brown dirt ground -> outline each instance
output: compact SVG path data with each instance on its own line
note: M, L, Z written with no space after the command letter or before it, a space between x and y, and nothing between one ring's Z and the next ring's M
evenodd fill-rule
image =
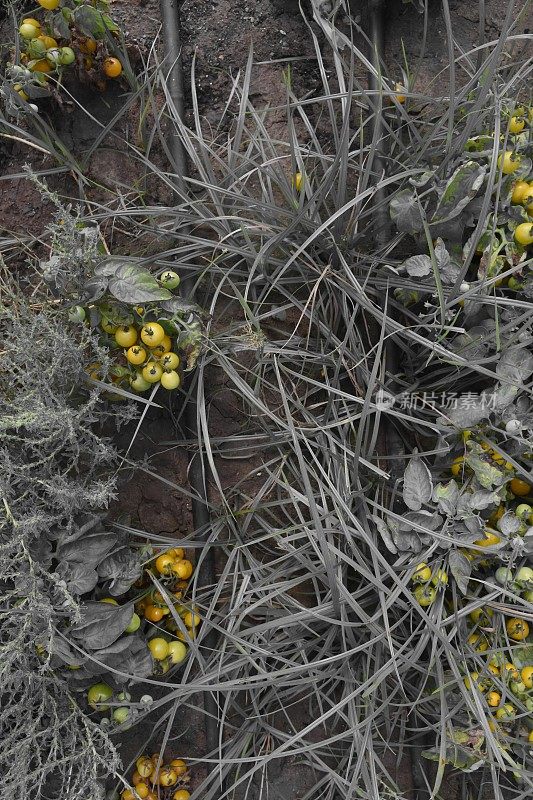
M282 80L283 64L275 60L297 56L305 58L294 65L296 91L313 89L317 79L312 42L295 0L186 0L181 6L184 42L183 53L186 75L190 74L193 56L201 114L206 124L216 125L237 72L245 68L251 47L257 61L267 62L253 69L252 96L256 105L282 106L286 95ZM50 160L16 142L3 140L0 144L0 216L4 229L20 236L42 234L50 213L49 204L43 204L35 188L19 174L27 161L37 170L52 166ZM130 513L133 524L168 539L178 538L192 529L191 502L182 494L138 475L122 487L116 513ZM163 413L151 414L132 452L134 457L149 453L151 466L178 485L187 483L187 454L178 446L161 447L158 442L179 437ZM386 58L390 71L400 73L402 40L410 61L416 60L421 38L421 20L410 6L392 2L387 15ZM124 23L128 39L143 57L147 55L161 22L158 0L112 0L112 13ZM131 160L115 140L110 140L90 161L90 174L100 182L100 189L93 192L92 199L110 199L120 188L130 185L137 174ZM419 85L432 92L434 78L447 64L445 28L439 0L431 0L427 50L420 66ZM213 435L225 437L240 429L242 413L233 395L211 371L209 412ZM307 767L288 759L271 767L266 777L271 789L268 796L277 799L301 796L316 780ZM89 147L100 126L75 109L60 115L49 109L50 119L63 142L80 152ZM477 40L477 5L464 0L449 0L458 45L466 49ZM100 123L106 124L122 104L122 88L116 86L102 97L80 87L78 98ZM258 457L248 460L218 460L227 491L261 465ZM200 759L206 747L201 713L189 712L189 730L179 747ZM487 0L486 37L495 38L503 16L500 0ZM76 184L67 174L49 178L51 187L76 197ZM398 780L408 794L411 790L408 758L399 765ZM123 744L125 759L134 753L136 744L134 735ZM283 131L283 112L270 118L274 130ZM452 779L447 786L445 800L454 800L457 796ZM1 39L8 40L9 21L0 22ZM247 797L263 798L259 784L254 784ZM132 135L126 118L119 125L120 132ZM367 12L364 4L353 4L363 20ZM253 496L254 484L251 476L245 488ZM522 28L527 30L532 21L525 19Z

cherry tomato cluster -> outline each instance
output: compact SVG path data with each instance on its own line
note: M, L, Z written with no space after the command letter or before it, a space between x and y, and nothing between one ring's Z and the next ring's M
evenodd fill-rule
M165 589L165 594L156 589L152 589L135 604L136 613L152 624L162 623L159 627L159 635L149 640L148 646L160 673L165 673L172 665L182 663L188 651L183 642L189 642L196 637L201 620L195 606L182 602L188 579L193 575L194 569L192 562L186 558L183 548L173 548L157 555L154 566ZM177 616L181 622L175 621Z
M187 787L190 780L189 771L186 761L180 758L174 758L167 763L164 763L160 753L156 753L151 756L143 755L136 760L136 767L131 777L131 788L127 788L121 792L121 800L188 800L190 793Z
M12 87L22 100L27 101L51 94L53 89L60 84L65 69L77 66L101 89L105 88L106 80L119 78L123 71L121 60L108 52L108 37L116 35L118 27L105 12L107 6L102 2L95 9L95 4L90 2L70 4L64 0L37 0L42 12L42 17L23 17L18 28L20 51L19 62L10 66L8 73L12 79ZM78 28L77 20L82 19L83 6L87 6L97 22L101 22L102 28L92 36L88 36ZM49 84L49 77L54 77L53 85ZM85 26L88 20L84 17Z

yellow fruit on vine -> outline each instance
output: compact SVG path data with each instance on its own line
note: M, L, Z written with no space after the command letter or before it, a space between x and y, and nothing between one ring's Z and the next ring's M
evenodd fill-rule
M511 174L515 172L520 166L521 160L520 156L512 151L507 151L501 154L498 158L498 166L501 170L503 174Z
M529 631L529 626L525 619L519 618L510 618L506 623L506 628L508 636L515 641L521 641L527 638Z

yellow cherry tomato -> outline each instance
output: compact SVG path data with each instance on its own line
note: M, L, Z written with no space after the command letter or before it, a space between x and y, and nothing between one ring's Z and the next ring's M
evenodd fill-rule
M140 332L141 339L146 346L153 348L159 345L163 340L165 336L165 332L162 326L156 322L145 323Z
M172 347L172 343L170 338L166 333L162 340L155 347L151 347L151 351L155 358L162 358L166 353L170 351Z
M192 564L189 560L185 559L181 559L174 562L172 568L173 573L177 575L181 579L187 580L192 574L194 569Z
M150 383L154 383L158 382L161 378L163 371L159 364L154 362L147 365L142 371L142 376L146 381Z
M80 43L79 48L81 52L86 54L93 55L96 53L97 47L97 43L93 38L88 38Z
M512 493L518 496L524 496L528 495L531 491L532 486L521 479L517 478L513 478L510 482L509 487Z
M501 699L501 695L496 691L488 692L486 696L488 705L492 707L498 707L500 703Z
M423 562L418 564L412 576L412 580L424 582L428 582L431 578L432 574L431 568Z
M118 327L115 333L115 340L119 346L126 348L133 346L137 340L137 329L132 325L125 325Z
M160 358L160 362L163 369L168 370L176 370L179 366L180 362L180 358L176 353L170 352L165 352Z
M147 353L145 349L139 345L134 345L126 351L126 357L129 363L136 365L141 365L146 361L147 357Z
M457 476L461 473L463 468L464 456L458 456L453 460L452 465L450 469L452 475Z
M509 132L514 135L518 134L522 132L525 126L525 120L518 116L514 116L510 118L509 125Z
M166 389L170 391L175 389L179 387L181 382L180 376L177 371L171 370L167 370L163 372L160 381L162 386Z
M135 786L135 792L140 799L145 800L149 797L150 791L148 785L142 782Z
M501 170L503 174L511 174L517 170L520 166L521 160L520 156L512 151L507 151L501 154L498 158L498 166Z
M170 766L174 769L178 776L179 777L187 772L187 767L186 763L183 759L174 759L170 762Z
M103 65L103 70L106 77L114 79L120 76L122 72L122 64L117 58L109 57L104 60Z
M166 552L159 555L155 562L155 566L157 570L160 574L168 575L171 574L175 558L170 552Z
M159 785L163 787L170 787L174 785L178 780L178 776L175 770L170 766L162 766L160 770L159 777Z
M180 547L175 547L177 548L172 548L167 551L168 555L172 556L174 560L179 560L184 558L185 554L185 553L184 549Z
M528 735L528 741L529 743L533 743L533 730L531 730ZM175 799L175 794L174 797Z
M159 661L164 660L168 656L169 652L169 646L167 641L161 637L155 637L148 642L148 646L152 655L154 659Z
M142 778L149 777L153 773L154 769L154 765L151 759L147 756L143 756L136 760L136 767L137 771Z
M57 48L58 44L56 40L52 37L47 35L40 35L38 38L44 45L46 49L50 49Z
M501 541L501 537L494 533L490 531L486 530L484 533L484 538L476 540L473 543L480 547L489 547L499 543Z
M512 202L516 204L521 204L526 196L528 196L531 190L531 188L527 182L523 180L519 180L514 184L511 198Z
M516 712L516 710L512 704L506 703L501 707L497 709L496 714L496 718L500 720L508 720L513 719Z
M470 612L469 617L473 623L477 623L481 617L486 617L488 618L493 616L493 610L489 607L479 607Z
M40 6L47 10L55 10L60 4L60 0L37 0Z
M467 640L468 644L472 647L478 652L484 652L488 649L489 645L487 639L479 634L471 634Z
M519 671L515 665L510 662L506 662L503 668L505 671L513 681L518 681L521 676Z
M527 622L520 618L511 618L506 623L506 629L510 638L516 641L521 641L527 638L529 631L529 626Z
M184 644L180 641L174 641L169 643L169 654L172 664L178 664L182 662L185 658L187 654L187 649ZM178 772L178 776L183 773ZM171 762L173 766L175 762Z
M521 678L527 689L533 688L533 666L525 666L521 671Z
M515 229L514 234L515 241L523 246L527 246L533 243L533 223L520 223Z
M52 71L52 67L46 59L41 59L33 64L30 68L30 70L35 72L42 73L49 73Z
M173 800L188 800L191 796L189 791L185 789L178 789L172 796Z

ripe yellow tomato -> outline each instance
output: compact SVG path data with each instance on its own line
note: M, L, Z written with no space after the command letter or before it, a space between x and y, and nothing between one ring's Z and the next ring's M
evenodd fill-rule
M163 787L171 787L177 782L178 776L175 770L170 766L162 766L159 775L159 785Z
M533 743L533 730L531 730L528 735L528 741L529 743ZM175 795L174 796L175 798Z
M201 620L200 616L198 614L188 611L183 617L184 622L187 628L191 628L196 627L200 624Z
M194 569L192 564L189 560L185 559L181 559L174 562L172 568L172 572L180 578L185 580L189 578L192 574Z
M161 620L164 615L163 609L157 606L153 605L148 605L144 611L144 618L151 622L157 622Z
M488 705L492 707L496 707L499 706L501 700L501 696L497 691L488 692L486 696Z
M136 768L141 777L144 778L149 777L153 773L154 769L154 765L151 759L147 756L143 756L136 760Z
M528 196L531 190L529 183L523 180L519 180L514 184L511 198L512 202L516 204L520 204L523 202L524 198Z
M44 45L46 49L58 48L58 43L53 37L46 35L40 35L38 38Z
M173 641L169 643L169 654L172 664L178 664L182 662L185 658L187 654L187 649L184 644L180 641ZM170 763L175 766L174 762ZM182 773L178 772L178 776Z
M521 641L528 637L529 631L529 626L527 622L520 618L510 618L506 624L506 629L510 638L516 641Z
M151 348L152 354L157 358L161 358L172 349L172 342L170 337L166 333L162 340L155 346Z
M159 345L163 340L165 336L165 332L162 326L156 322L149 323L146 323L141 329L140 337L144 344L145 344L149 347L153 348Z
M474 544L480 547L489 547L499 543L502 538L495 533L488 530L484 531L484 539L479 539L474 541Z
M147 353L145 349L139 345L132 345L126 352L126 357L129 363L135 365L139 365L143 364L147 357Z
M97 43L93 38L88 38L80 43L79 48L81 52L86 54L93 55L96 53L97 47Z
M156 362L146 365L142 371L142 377L149 383L155 383L159 381L163 373L161 366Z
M467 640L468 644L472 647L478 652L484 652L489 648L489 643L485 637L478 634L471 634Z
M517 681L521 678L520 673L516 666L510 662L506 662L504 666L505 673L508 673L510 678L514 681Z
M533 243L533 224L528 222L519 224L515 229L514 235L515 241L523 246L527 246Z
M170 391L177 389L180 385L181 381L179 374L173 370L167 370L163 372L160 381L162 386L166 389Z
M172 571L172 566L175 560L174 556L168 552L167 553L163 553L158 556L155 562L155 567L160 574L169 575Z
M191 796L189 791L185 789L178 789L172 796L173 800L188 800Z
M501 707L497 709L496 714L496 718L500 720L508 720L513 719L516 712L516 710L512 704L506 703Z
M155 660L164 660L168 656L169 652L169 646L167 641L161 637L157 637L152 639L148 642L148 646L152 655Z
M121 796L122 800L138 800L132 790L128 789L125 789L121 794Z
M509 132L514 135L518 134L522 132L525 126L525 120L518 116L511 116L509 123Z
M42 7L47 10L55 10L60 4L60 0L37 0L39 4Z
M170 762L170 766L174 769L178 776L178 777L182 775L187 771L187 767L186 763L183 759L174 759Z
M519 167L521 162L520 156L512 151L507 151L501 154L498 158L498 166L501 170L503 174L511 174L516 171Z
M180 547L175 547L177 548L172 548L167 551L168 554L171 555L174 560L179 560L184 558L185 554L185 553L184 549Z
M163 369L168 370L176 370L179 366L180 362L180 358L176 353L170 352L165 352L160 358L160 362Z
M139 782L135 787L135 792L141 800L147 800L150 790L147 784L143 782Z
M517 478L513 478L510 482L509 487L512 493L518 496L524 496L528 495L531 491L532 486L521 479Z
M533 666L525 666L521 671L521 678L527 689L533 688Z
M109 57L104 60L103 65L103 70L106 77L114 79L120 76L122 72L122 64L117 58Z
M428 582L431 578L432 574L431 568L426 564L422 562L423 563L418 564L413 574L412 579L418 581L424 582Z
M41 59L33 64L30 68L30 70L35 72L42 73L50 73L53 69L46 59Z
M117 328L115 335L115 340L119 346L126 348L132 347L137 342L137 329L132 325L125 325Z
M464 456L457 456L453 461L450 470L453 476L458 476L460 472L462 472L463 468Z

